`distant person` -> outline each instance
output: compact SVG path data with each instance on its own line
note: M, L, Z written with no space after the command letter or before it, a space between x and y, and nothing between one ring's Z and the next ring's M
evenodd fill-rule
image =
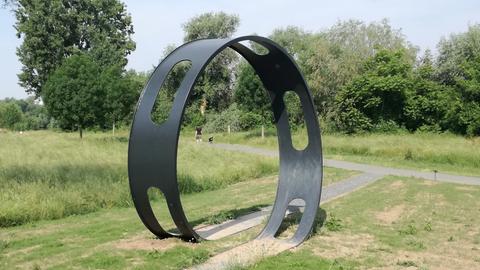
M197 144L198 142L202 142L202 127L196 127L195 136L195 137Z

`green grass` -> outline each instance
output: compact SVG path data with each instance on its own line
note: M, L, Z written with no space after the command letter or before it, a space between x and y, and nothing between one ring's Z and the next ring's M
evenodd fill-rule
M480 187L431 182L408 178L388 177L367 187L321 206L327 217L323 227L317 227L313 236L300 247L260 261L251 266L241 266L231 269L341 269L396 268L416 265L419 269L434 269L444 266L446 262L453 269L476 269L480 260L480 216L478 212L480 208ZM79 216L73 216L53 221L44 221L8 228L0 228L0 269L30 269L36 266L40 269L116 269L120 268L137 269L180 269L206 261L212 256L234 247L254 237L262 226L216 241L209 241L193 244L176 239L156 240L143 226L132 208L115 208ZM248 181L238 183L216 190L184 195L182 201L187 209L190 221L196 225L214 223L216 218L221 217L226 213L231 218L272 202L275 194L275 176L257 179L255 187ZM160 211L159 219L166 228L174 228L167 213ZM166 208L161 198L153 207ZM144 242L148 244L146 250L139 245Z
M0 228L1 247L0 252L0 269L32 268L35 264L42 269L88 268L97 269L116 269L120 268L143 269L181 269L205 260L212 255L251 239L258 233L260 228L256 228L243 234L231 236L221 241L208 241L197 244L187 243L177 239L155 240L141 223L133 208L114 208L101 210L80 216L73 216L53 221L42 221L9 228ZM232 217L246 213L264 205L271 204L274 199L276 188L276 182L275 177L267 177L255 180L255 187L249 182L242 182L234 184L222 189L184 195L182 199L191 223L196 225L216 223L215 219L225 213ZM162 198L153 204L161 223L166 229L173 229L174 226L165 207L165 202ZM118 247L124 241L137 241L152 242L157 242L157 250Z
M157 240L144 228L131 205L126 172L127 138L125 132L116 137L103 133L88 133L84 140L79 140L76 134L70 134L43 131L22 134L0 132L0 269L182 269L202 262L215 255L253 238L262 226L220 240L191 244L175 239ZM318 217L321 224L314 231L313 237L296 249L260 261L251 266L240 266L232 269L322 269L393 268L414 267L425 269L444 267L446 261L451 269L477 269L480 262L480 187L442 183L397 177L387 177L378 182L323 205ZM181 140L179 152L179 176L183 193L182 202L190 222L196 226L219 223L256 210L273 202L276 189L277 160L258 156L220 150L193 143L186 137ZM478 163L477 140L470 140L450 135L427 135L423 134L389 135L370 134L355 137L324 135L324 146L328 157L388 165L424 169L430 164L441 171L457 172L461 167L468 174L476 174L478 169L473 166ZM268 148L276 147L272 135L261 141L254 133L242 133L226 137L216 136L216 141L229 141L233 143L245 143ZM165 228L174 229L163 198L157 195L153 199L156 214ZM324 175L324 186L352 176L357 172L326 168ZM298 219L293 217L286 220L281 236L290 233ZM449 155L453 157L449 163L443 158ZM431 148L438 149L434 156ZM403 158L397 151L404 151ZM301 138L301 132L293 137Z
M0 133L0 227L17 225L32 221L44 219L55 219L67 216L92 212L101 208L126 207L131 205L127 174L127 136L112 137L109 133L88 133L83 140L78 139L77 134L58 133L47 131L27 132L21 135L17 133ZM278 168L278 163L275 159L240 153L232 153L199 145L187 140L181 140L178 157L179 185L182 192L186 193L217 189L233 183L276 173Z
M445 173L480 176L480 138L467 138L450 134L407 133L399 134L363 134L352 136L341 134L323 134L322 139L324 154L326 158L382 165L386 166L415 169L425 171L431 171L435 170ZM261 139L259 131L255 131L226 134L215 134L215 141L239 144L246 144L271 149L277 148L277 140L275 131L269 130L265 139ZM305 145L307 140L305 130L299 130L293 134L293 142L300 145Z
M480 187L433 182L409 178L389 177L367 187L326 204L322 207L328 214L323 228L317 229L318 233L297 249L283 253L274 257L266 258L253 266L242 269L344 269L393 268L414 266L420 269L435 269L445 267L452 269L477 269L480 265L480 214Z
M0 227L13 226L44 219L58 219L66 216L90 213L103 208L128 207L132 205L127 176L127 148L128 138L125 131L114 138L108 133L88 133L81 141L75 133L60 133L48 131L28 132L21 135L17 133L0 133ZM188 138L182 138L179 145L178 160L178 172L179 186L182 193L191 193L217 189L239 182L278 173L278 160L271 158L234 152L208 147L204 144L197 144ZM355 173L342 170L329 169L325 178L325 184L349 177ZM160 193L152 192L154 200L160 198Z

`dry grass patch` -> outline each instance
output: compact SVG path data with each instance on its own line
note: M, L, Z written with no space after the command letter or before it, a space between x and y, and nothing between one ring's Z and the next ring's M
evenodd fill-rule
M351 259L360 257L365 252L369 249L374 248L378 246L373 235L364 233L360 234L353 234L349 232L334 232L315 237L315 245L308 245L312 248L312 252L317 256L328 259L347 258Z
M383 224L388 225L394 223L401 218L401 216L404 214L406 207L405 203L391 207L387 208L383 211L375 213L375 218Z
M147 236L144 234L127 239L123 239L112 243L112 246L118 249L131 250L157 251L162 251L179 246L191 247L194 244L189 244L183 241L176 238L159 239L152 236L151 235Z

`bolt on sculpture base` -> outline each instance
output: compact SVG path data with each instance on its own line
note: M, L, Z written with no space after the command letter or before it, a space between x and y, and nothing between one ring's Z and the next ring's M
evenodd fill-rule
M268 39L256 36L246 36L233 39L204 39L187 43L177 48L162 61L152 74L139 100L132 125L129 144L128 159L129 180L133 202L142 221L151 232L161 238L176 236L193 242L204 239L193 228L186 218L181 202L177 179L177 150L182 118L188 98L199 75L212 58L228 47L242 55L252 66L262 81L269 94L278 135L280 166L277 194L271 215L266 226L256 239L274 238L283 220L289 203L297 198L305 201L304 211L297 230L291 239L285 241L296 246L304 241L312 230L320 200L322 177L322 152L320 131L311 95L304 79L293 59L279 45ZM172 109L167 120L160 126L151 121L151 113L158 93L170 70L178 63L186 60L191 61L191 67L186 74L176 93ZM298 150L293 147L287 109L284 102L284 93L291 90L298 95L301 102L308 135L308 144L304 150ZM163 229L154 215L146 192L151 186L161 190L165 196L169 212L180 233L174 234ZM268 49L268 54L260 55L240 43L242 41L253 41Z

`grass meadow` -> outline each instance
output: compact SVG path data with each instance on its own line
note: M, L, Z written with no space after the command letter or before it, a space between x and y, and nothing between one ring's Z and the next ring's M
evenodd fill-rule
M127 207L132 205L129 191L127 171L127 154L128 140L126 136L112 137L109 133L88 134L81 141L76 134L59 133L47 131L21 133L0 133L0 227L11 226L42 219L56 219L71 215L85 214L102 208ZM276 173L278 167L277 160L240 153L228 153L221 150L200 146L186 140L180 143L178 162L180 188L183 193L189 193L217 189L233 183Z
M238 267L238 269L479 269L480 265L480 194L480 187L473 186L449 184L402 177L387 177L369 186L321 206L327 213L327 219L318 233L300 247L273 257L267 258L250 267Z
M253 239L263 226L258 226L218 241L205 241L194 244L175 239L158 240L143 226L132 205L128 188L127 167L127 153L128 135L125 131L116 136L106 133L87 133L82 141L75 134L45 131L23 133L0 133L0 269L182 269L202 263L211 257ZM230 265L232 269L480 269L480 187L436 182L404 177L388 176L368 186L323 204L317 217L318 223L310 239L295 249L258 261L252 265ZM277 180L278 160L261 156L226 151L195 143L190 136L181 137L178 160L179 179L182 192L182 202L189 219L194 226L217 224L271 204L274 200ZM433 135L419 134L393 135L375 134L350 137L342 135L325 135L323 143L327 157L371 163L421 169L437 168L441 171L468 174L478 174L478 140L460 138L452 135ZM276 141L273 133L262 140L255 132L228 135L216 134L215 141L247 144L274 149ZM154 192L151 198L156 215L166 230L175 228L166 209L164 198ZM358 172L326 168L324 174L324 187L357 174ZM285 219L280 237L286 237L293 232L298 218L294 216ZM293 136L301 144L302 130ZM406 149L410 149L412 158L405 158Z
M323 217L319 214L319 223L312 237L298 248L262 260L252 265L232 265L231 269L434 269L477 269L480 264L480 216L478 212L480 208L480 187L442 183L402 177L387 177L369 186L322 205ZM234 247L251 239L258 233L262 226L258 226L244 232L216 241L206 241L194 244L175 239L157 240L143 227L133 208L114 208L52 221L42 221L9 228L0 228L0 269L182 269L205 261L212 256ZM274 196L275 177L266 177L255 180L256 188L248 181L240 182L221 189L184 195L183 203L190 210L189 217L195 225L209 224L212 219L222 213L246 209L271 203ZM153 204L155 208L165 207L163 198ZM169 220L167 212L160 212L159 217L161 221ZM173 223L162 223L168 228L173 228Z
M46 131L20 133L0 133L0 227L13 226L44 219L57 219L72 215L80 215L96 211L102 208L123 207L131 207L132 203L128 185L127 160L128 137L126 131L115 137L108 133L88 133L81 141L76 133L63 133ZM181 192L185 194L218 189L239 182L276 174L278 170L278 160L266 157L226 151L205 146L182 137L179 144L178 161L178 179ZM329 168L326 173L325 183L348 177L351 173L347 171ZM150 192L151 200L158 200L161 195L157 192Z
M323 134L322 139L324 157L333 159L350 161L426 171L436 170L440 172L465 175L480 176L480 137L468 138L451 134L415 133L383 134L368 133L355 135L333 134ZM224 133L214 135L217 141L239 144L246 144L259 147L273 149L277 147L276 131L270 130L266 131L264 140L259 130L254 131L234 133L230 134ZM305 129L299 129L293 133L293 144L298 148L306 147L307 142Z

